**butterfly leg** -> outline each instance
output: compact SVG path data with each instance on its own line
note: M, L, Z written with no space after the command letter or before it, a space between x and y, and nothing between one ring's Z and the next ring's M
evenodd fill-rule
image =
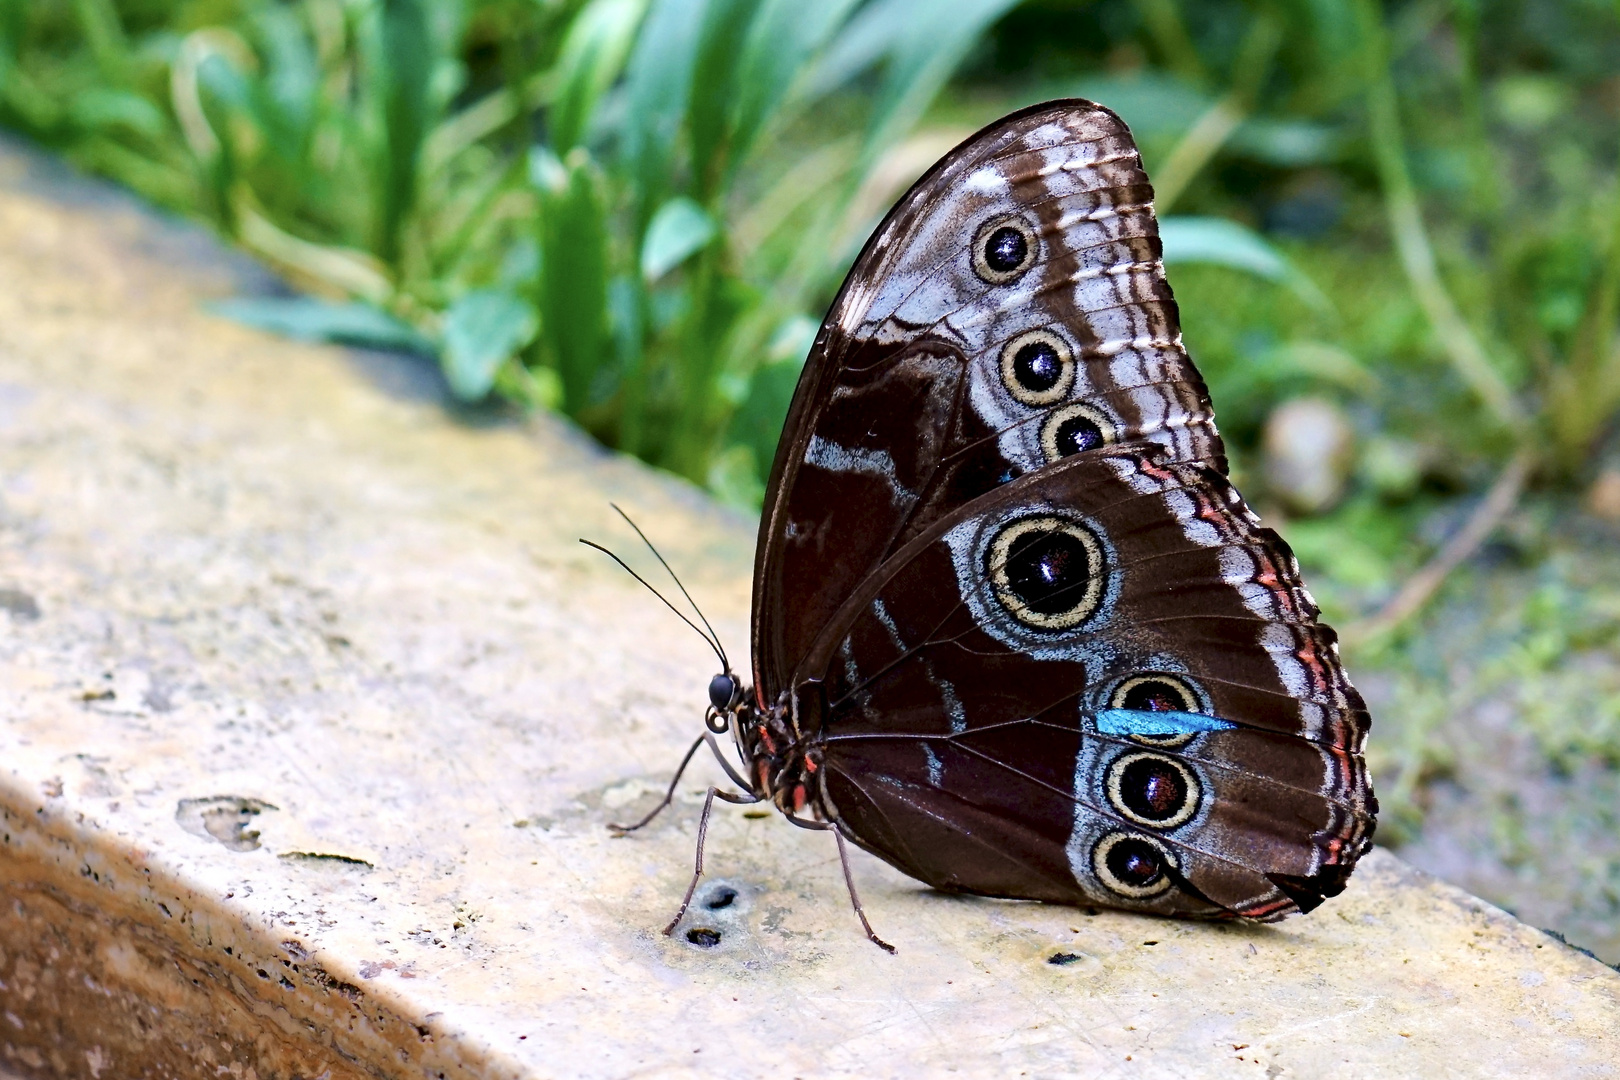
M683 774L696 752L700 743L707 742L716 759L731 780L746 791L752 786L740 775L726 758L712 733L706 733L693 743L684 756L661 801L639 821L632 825L609 824L607 828L621 835L640 829L649 823L672 802L674 792Z
M831 831L835 837L846 887L855 912L868 939L891 954L897 954L895 947L878 937L873 930L865 914L854 883L845 840L836 822L812 821L798 818L789 814L785 817L789 822L799 827L816 831Z
M746 792L753 792L753 785L740 774L725 756L712 731L705 733L702 737L709 745L713 754L731 781ZM761 801L757 797L752 801Z
M865 914L856 889L849 862L846 843L840 830L834 825L830 827L834 835L840 857L843 873L850 898L855 912L869 940L891 954L896 954L896 948L878 937L873 930Z
M683 917L689 906L703 872L703 856L708 824L714 800L718 798L729 803L738 804L749 804L763 801L753 794L740 794L723 791L711 785L708 789L699 824L694 874L675 916L663 930L664 936L670 936Z
M620 835L624 835L641 828L649 823L671 803L675 789L695 753L705 740L705 736L700 736L689 748L676 771L662 800L640 820L631 825L609 824L607 827Z

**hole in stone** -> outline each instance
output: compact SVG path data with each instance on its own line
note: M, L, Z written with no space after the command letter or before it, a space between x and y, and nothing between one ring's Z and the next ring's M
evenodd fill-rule
M721 935L718 931L707 928L693 928L687 932L686 937L689 942L703 948L714 948L721 940Z
M1056 966L1064 966L1078 962L1081 958L1079 955L1065 952L1057 952L1048 957L1047 963Z
M713 891L705 903L705 907L711 910L719 910L729 907L736 899L738 894L735 889L728 887L720 887Z

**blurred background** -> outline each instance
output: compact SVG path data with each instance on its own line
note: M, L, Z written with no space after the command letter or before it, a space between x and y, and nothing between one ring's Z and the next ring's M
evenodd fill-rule
M602 442L694 481L737 508L757 510L789 397L821 316L864 239L901 191L955 143L1005 112L1055 96L1086 96L1116 109L1134 129L1153 181L1187 346L1211 386L1240 487L1295 548L1377 718L1369 752L1384 810L1378 838L1424 867L1620 964L1620 368L1620 6L1606 0L489 0L0 0L0 124L178 213L201 220L282 272L288 292L222 303L224 315L288 335L413 351L439 365L454 396L474 412L556 410Z

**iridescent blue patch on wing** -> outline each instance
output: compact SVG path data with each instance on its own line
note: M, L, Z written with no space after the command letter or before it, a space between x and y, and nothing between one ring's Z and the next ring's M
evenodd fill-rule
M1097 730L1104 734L1126 736L1167 737L1235 729L1237 724L1214 716L1178 711L1161 711L1118 709L1105 709L1095 713Z

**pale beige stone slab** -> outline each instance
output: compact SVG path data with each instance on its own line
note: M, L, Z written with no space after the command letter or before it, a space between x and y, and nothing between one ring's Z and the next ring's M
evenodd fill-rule
M1506 915L1376 852L1337 902L1276 927L1214 927L936 895L862 855L856 875L878 930L900 947L894 958L865 942L849 912L829 838L722 807L711 834L709 888L736 889L735 902L687 923L721 932L712 950L658 934L690 872L697 793L719 770L701 764L674 811L643 836L611 840L603 823L645 806L697 729L712 660L696 637L575 538L584 534L635 550L606 504L620 501L661 541L734 649L744 649L751 525L681 485L598 451L558 423L454 419L413 364L279 342L203 314L198 302L252 284L253 275L211 247L10 150L0 153L0 581L0 828L0 1068L31 1077L683 1076L1422 1077L1615 1076L1620 1056L1620 975Z

